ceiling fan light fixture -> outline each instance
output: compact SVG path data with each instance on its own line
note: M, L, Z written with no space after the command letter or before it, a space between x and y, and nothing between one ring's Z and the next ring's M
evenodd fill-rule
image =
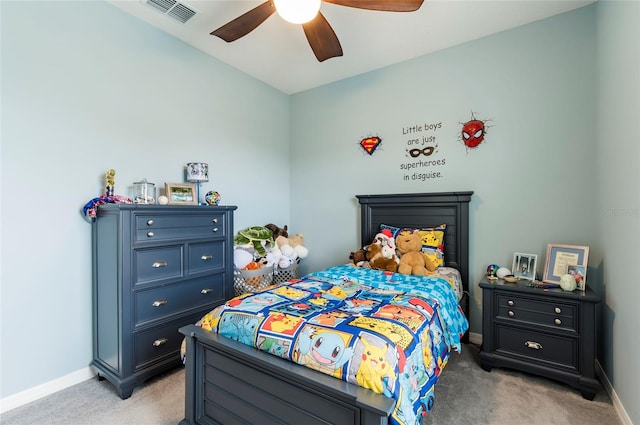
M299 24L303 24L312 20L318 14L321 4L321 0L273 0L276 10L281 17L290 23Z

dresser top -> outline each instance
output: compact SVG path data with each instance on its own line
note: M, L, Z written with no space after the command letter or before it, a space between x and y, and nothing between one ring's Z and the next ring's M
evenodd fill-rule
M565 291L560 288L540 288L532 286L528 281L518 281L513 283L507 282L502 279L490 280L485 276L480 281L479 286L484 289L493 290L499 290L532 294L539 295L548 295L550 296L589 302L599 302L601 297L587 286L585 291L578 290L572 291Z
M227 206L221 205L213 206L205 205L207 206L199 205L169 205L147 204L116 204L110 203L101 205L97 208L100 210L112 211L121 210L132 210L146 212L168 211L173 212L193 212L231 210L236 210L238 206Z

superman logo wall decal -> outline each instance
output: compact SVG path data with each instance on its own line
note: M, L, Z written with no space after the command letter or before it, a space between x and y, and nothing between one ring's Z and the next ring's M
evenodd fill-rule
M375 136L371 136L363 139L359 142L360 146L364 149L367 154L372 155L375 151L381 144L382 140L380 137Z

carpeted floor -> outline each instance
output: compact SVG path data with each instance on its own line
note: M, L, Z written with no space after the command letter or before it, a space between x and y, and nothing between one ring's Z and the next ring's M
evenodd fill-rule
M453 354L436 388L434 410L424 418L423 425L477 425L481 424L504 425L563 425L620 424L611 402L602 390L593 401L584 400L578 391L559 383L509 370L495 369L490 373L483 371L478 364L478 348L472 345L465 345L461 355ZM107 381L89 380L29 404L10 411L0 416L0 424L8 425L175 425L183 418L184 406L184 369L177 369L148 381L144 386L137 387L129 399L121 400Z

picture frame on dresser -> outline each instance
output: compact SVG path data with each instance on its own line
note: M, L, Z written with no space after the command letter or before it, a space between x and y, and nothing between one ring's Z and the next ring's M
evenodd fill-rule
M573 274L580 273L580 282L577 278L577 288L584 291L586 286L586 275L589 251L589 246L559 244L548 244L543 278L543 282L559 284L561 276L568 273ZM575 266L570 269L569 266Z
M522 279L535 280L536 276L537 258L537 254L530 254L518 252L515 252L513 257L512 272L515 277Z
M197 205L198 201L196 191L196 185L193 183L165 183L165 195L168 199L168 204L173 205Z

